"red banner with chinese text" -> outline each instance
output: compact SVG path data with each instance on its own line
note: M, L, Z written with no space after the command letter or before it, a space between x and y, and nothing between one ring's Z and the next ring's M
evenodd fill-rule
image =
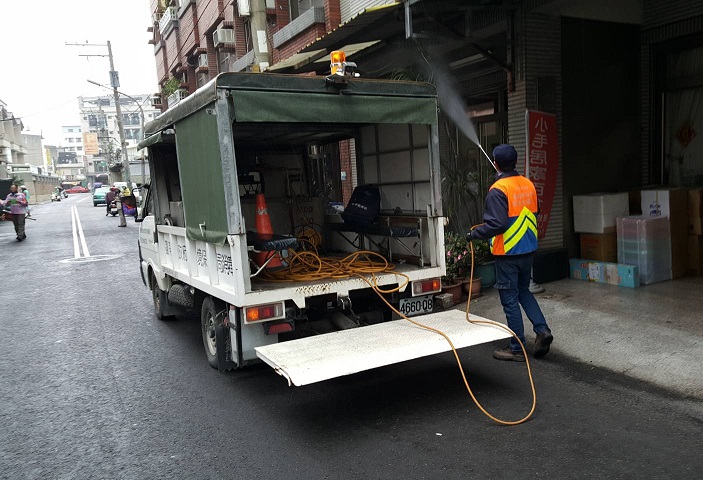
M537 218L539 238L544 238L549 222L556 188L558 165L558 136L556 119L555 115L542 112L527 110L526 115L527 140L525 173L536 187L540 212Z

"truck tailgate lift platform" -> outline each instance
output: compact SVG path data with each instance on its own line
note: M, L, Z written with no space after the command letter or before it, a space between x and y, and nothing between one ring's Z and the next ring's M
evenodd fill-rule
M330 333L256 348L257 356L272 367L293 385L300 386L360 372L379 367L449 351L451 347L443 337L436 333L420 328L403 319L369 326ZM510 333L494 326L467 323L464 311L450 310L416 317L412 319L444 332L457 349L508 338ZM471 319L480 320L485 319L471 314Z

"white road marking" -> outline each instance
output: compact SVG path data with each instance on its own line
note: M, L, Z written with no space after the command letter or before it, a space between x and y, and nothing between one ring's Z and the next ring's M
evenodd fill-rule
M87 198L92 198L92 196L88 196L90 197L85 197L82 199L77 201L76 203L84 202L89 199Z
M72 228L72 232L74 251L74 258L80 258L80 253L79 244L76 231L77 228L76 223L75 213L73 209L71 209Z
M78 242L76 238L76 232L77 232L83 252L83 257L90 257L90 255L87 244L84 234L82 226L76 206L72 204L72 217L74 241L74 255L76 258L80 257L80 254L76 255Z

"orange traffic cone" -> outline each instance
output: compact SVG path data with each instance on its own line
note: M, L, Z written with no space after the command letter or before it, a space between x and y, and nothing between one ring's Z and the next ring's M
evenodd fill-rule
M273 234L273 230L268 212L264 194L256 194L255 227L258 234L269 235ZM274 268L281 267L282 265L279 254L275 251L267 251L265 252L255 253L255 259L258 265L262 266L272 255L273 257L267 265L266 268Z

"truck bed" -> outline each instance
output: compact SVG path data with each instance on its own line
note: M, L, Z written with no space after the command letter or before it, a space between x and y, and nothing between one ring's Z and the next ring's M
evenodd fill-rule
M310 281L292 281L283 283L268 281L264 279L252 278L251 287L251 292L246 294L247 300L252 300L251 304L258 304L257 298L261 298L261 302L272 299L271 295L275 292L276 298L294 300L299 307L304 307L304 298L329 293L335 293L341 296L346 296L352 290L368 288L368 284L358 277L352 277L345 279L341 279ZM395 264L395 272L407 275L411 281L442 276L441 269L437 267L421 267L407 263ZM378 285L401 284L405 282L405 277L393 273L376 274Z

